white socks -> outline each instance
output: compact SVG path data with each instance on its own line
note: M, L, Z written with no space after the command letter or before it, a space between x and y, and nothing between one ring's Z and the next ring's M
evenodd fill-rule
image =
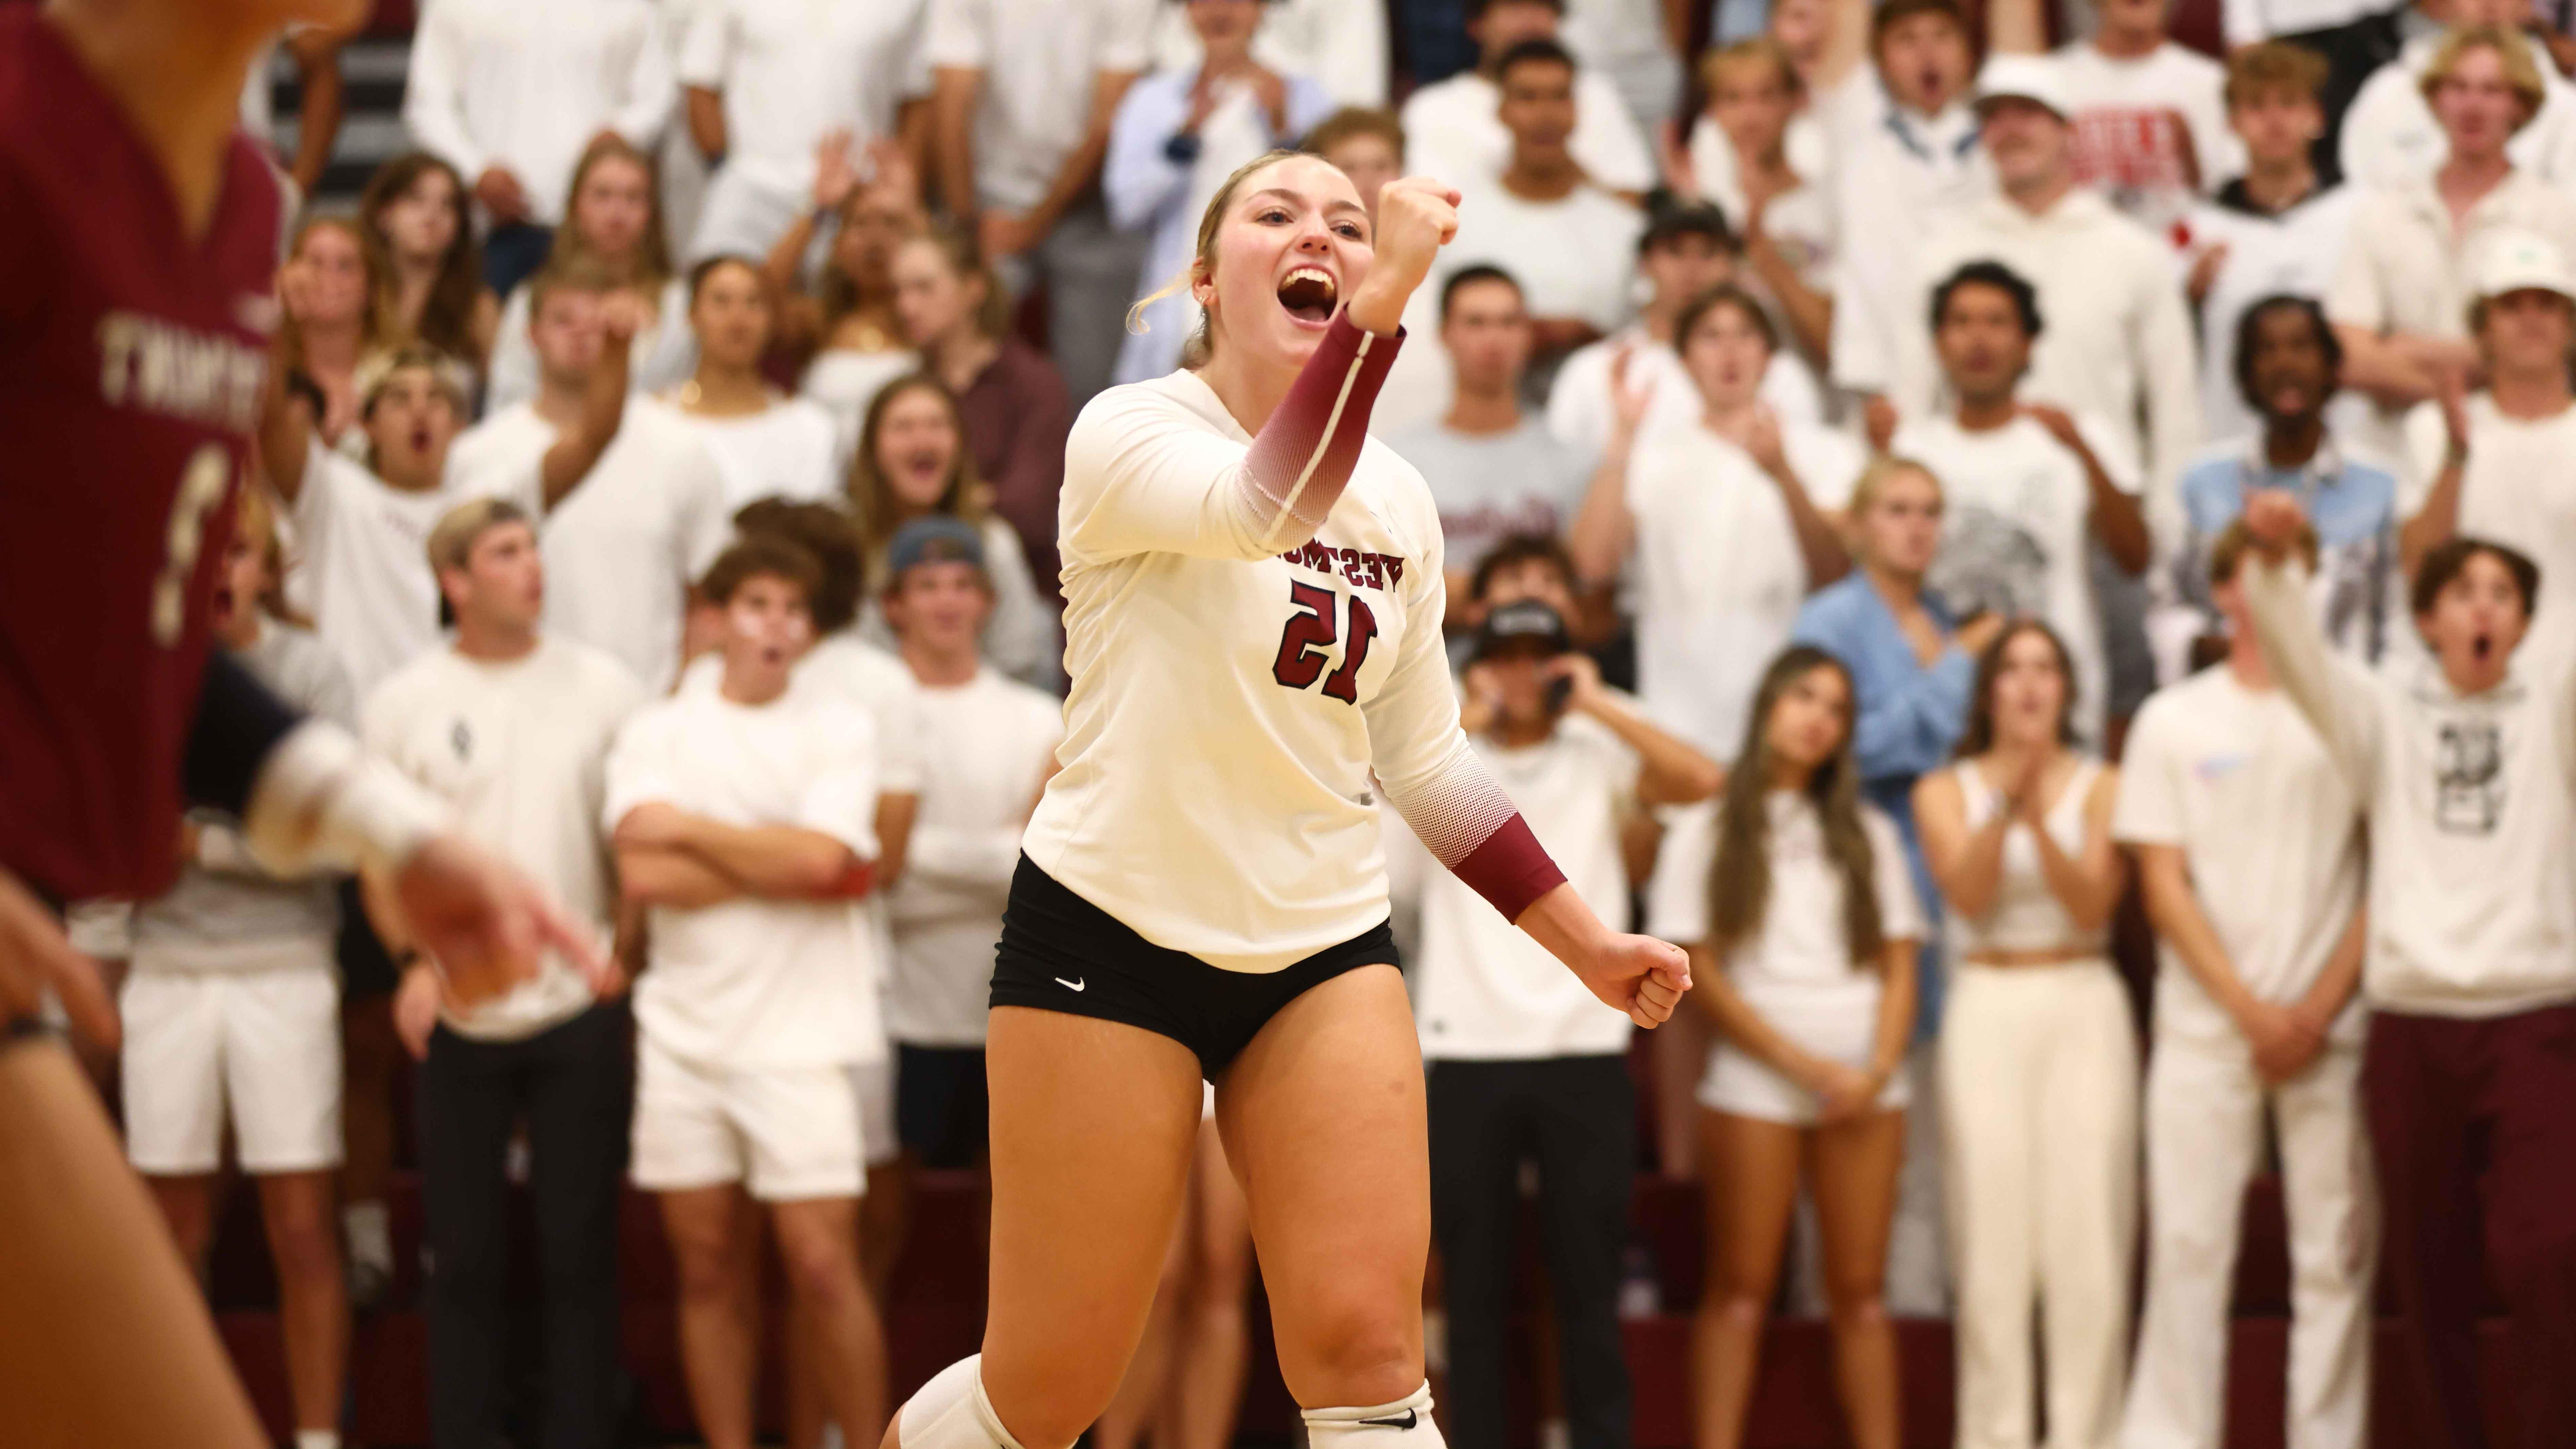
M342 1208L342 1223L350 1257L357 1261L390 1273L393 1265L393 1252L390 1237L388 1207L383 1201L350 1202Z
M899 1414L897 1435L900 1449L1024 1449L1000 1423L981 1384L979 1354L957 1362L931 1379L905 1404Z
M1334 1408L1309 1410L1302 1413L1311 1449L1421 1449L1445 1449L1445 1443L1432 1417L1433 1400L1426 1382L1411 1395L1394 1403L1364 1408ZM913 1449L908 1440L903 1449Z
M296 1430L294 1437L294 1449L341 1449L341 1437L336 1430Z

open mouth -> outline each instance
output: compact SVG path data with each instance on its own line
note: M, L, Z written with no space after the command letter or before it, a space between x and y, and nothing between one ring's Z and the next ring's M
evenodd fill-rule
M2470 647L2474 659L2481 664L2487 663L2493 654L2495 643L2493 636L2483 631L2473 636Z
M1338 299L1338 284L1329 273L1313 266L1301 266L1292 270L1280 283L1277 294L1280 305L1303 325L1321 327L1329 323Z
M424 455L430 451L432 444L431 431L425 427L416 427L410 434L410 444L414 451Z

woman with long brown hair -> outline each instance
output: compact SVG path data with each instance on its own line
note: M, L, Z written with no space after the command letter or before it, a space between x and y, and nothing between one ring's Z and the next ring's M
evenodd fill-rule
M866 577L892 583L888 569L890 541L906 522L932 514L946 514L974 526L983 536L985 572L994 592L994 609L984 635L984 651L996 669L1037 687L1053 689L1062 681L1062 665L1055 620L1029 574L1014 530L990 510L987 492L976 469L956 399L936 377L917 372L890 383L877 394L865 416L848 482L849 501L863 543ZM879 598L869 597L858 626L862 637L890 650L896 646Z
M500 303L483 281L481 251L470 224L468 191L452 165L427 151L411 151L386 162L368 179L358 212L361 228L382 257L392 292L394 312L411 336L479 370L487 363L499 328Z
M686 323L688 296L686 279L675 272L667 240L655 161L631 143L612 133L599 136L583 152L572 174L565 222L555 235L551 259L591 258L642 307L645 319L631 345L630 390L657 391L687 380L696 363L695 341ZM494 412L534 396L538 389L538 360L529 334L531 294L525 287L513 289L503 310L491 358L487 409Z
M1775 1282L1802 1177L1816 1203L1842 1407L1856 1449L1898 1449L1901 1399L1895 1339L1880 1297L1904 1144L1908 1081L1903 1070L1914 1018L1916 955L1925 927L1894 824L1862 802L1852 740L1855 706L1851 675L1831 653L1803 644L1780 652L1761 677L1744 730L1745 748L1730 775L1712 825L1664 844L1699 867L1667 878L1704 883L1697 900L1657 902L1659 935L1692 942L1693 975L1722 1034L1699 1090L1710 1271L1694 1328L1695 1440L1700 1449L1731 1449L1741 1443Z
M326 405L314 423L326 446L363 451L365 431L355 427L363 388L359 373L371 362L386 355L405 339L384 261L359 224L349 217L311 216L298 227L279 275L281 373L303 373L320 389Z
M1955 964L1938 1051L1957 1292L1958 1444L1963 1449L2028 1449L2033 1443L2033 1314L2043 1336L2049 1442L2062 1445L2106 1446L2116 1441L2125 1375L2139 1151L2139 1059L2125 989L2108 957L2110 921L2123 889L2126 867L2110 833L2117 772L2076 748L2074 669L2065 645L2044 622L2017 619L1983 651L1956 762L1916 785L1917 830L1948 907L1947 930Z

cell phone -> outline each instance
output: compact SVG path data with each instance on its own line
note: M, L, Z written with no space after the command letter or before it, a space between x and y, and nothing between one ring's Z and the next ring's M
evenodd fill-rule
M1548 681L1545 697L1548 709L1552 712L1560 712L1565 709L1575 683L1571 676L1564 676Z

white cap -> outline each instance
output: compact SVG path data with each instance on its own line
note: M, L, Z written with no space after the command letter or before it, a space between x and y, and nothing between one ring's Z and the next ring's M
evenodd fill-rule
M2491 233L2480 251L2474 275L2475 295L2484 300L2518 291L2544 290L2576 301L2576 284L2559 249L2544 237L2523 229L2504 229Z
M1988 58L1977 77L1974 95L1977 105L2001 98L2020 98L2042 105L2063 120L2072 119L2073 103L2059 65L2048 56L2028 54L2000 54Z

